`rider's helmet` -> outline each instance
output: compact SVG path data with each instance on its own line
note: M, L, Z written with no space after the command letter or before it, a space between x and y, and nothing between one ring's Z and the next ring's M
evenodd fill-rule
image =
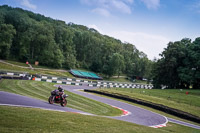
M60 92L63 92L63 90L62 86L59 86L58 89Z

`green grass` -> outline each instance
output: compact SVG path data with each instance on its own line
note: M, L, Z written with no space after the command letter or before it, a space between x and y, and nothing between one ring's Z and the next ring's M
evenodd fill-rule
M121 121L107 118L103 117L89 116L71 113L65 112L46 111L46 110L26 108L12 107L0 106L0 129L1 133L6 133L23 132L34 133L38 132L49 133L49 132L56 133L111 133L109 132L116 133L169 133L173 132L174 133L189 133L187 132L195 133L199 133L199 130L171 123L170 123L164 128L156 129L139 125Z
M117 100L122 102L130 104L144 109L157 113L167 117L182 121L193 124L200 126L200 124L195 122L190 121L185 119L181 119L180 117L177 117L173 115L166 113L162 111L157 110L150 107L146 106L131 102L128 101L115 98L114 98L107 96L94 93L92 93L90 94L97 95L103 97L105 97L111 99Z
M66 77L70 77L72 78L75 77L68 72L65 72L59 71L56 69L43 70L41 69L35 69L31 70L30 68L23 68L15 66L9 65L10 64L5 64L0 62L0 70L6 71L19 72L23 72L21 73L26 72L27 72L31 74L35 74L48 75L55 76ZM22 63L14 63L21 66L22 66L24 65L19 65Z
M68 72L63 72L62 70L56 69L51 68L46 66L37 66L33 64L31 64L33 68L36 68L32 70L31 70L28 65L24 62L25 63L15 61L5 60L4 61L14 65L18 65L16 66L11 66L13 65L5 64L0 62L0 70L16 72L27 72L31 74L40 74L52 76L67 77L74 78L74 76ZM125 77L115 77L107 78L104 76L103 75L104 79L104 80L116 82L123 82L128 83L132 83L134 82L132 82L126 78L126 75L121 74ZM136 80L134 83L141 83L145 84L147 83L146 81ZM79 70L80 70L86 71L91 72L85 69L80 68ZM28 67L26 68L21 68L17 66L25 67ZM95 81L97 80L92 80L88 79L87 80L91 81ZM46 70L47 69L49 70Z
M29 67L30 66L25 63L27 62L21 63L23 62L19 62L8 60L5 61L8 62L8 63L16 65L25 67Z
M114 78L105 78L104 76L104 80L110 81L119 82L132 83L132 82L123 77L116 78L118 77Z
M35 81L15 80L6 80L4 79L0 81L0 91L5 91L22 95L38 99L42 100L47 101L50 95L50 92L55 89L57 88L52 86L55 84L51 83ZM77 109L94 114L98 115L109 116L114 116L121 115L122 113L122 111L114 108L110 106L97 101L86 98L67 91L64 92L68 95L70 96L67 98L68 102L68 104L67 106L72 108Z
M152 90L147 89L143 89L121 88L112 88L108 89L100 89L98 90L111 92L113 93L117 93L130 96L155 103L161 104L187 112L200 117L200 90L183 90L182 91L175 89L167 89L163 90L159 89L150 89ZM188 91L190 95L186 95L185 92Z
M122 76L118 78L117 76L108 78L109 77L103 76L104 80L108 81L117 82L130 83L136 83L147 84L147 81L137 80L136 79L133 81L132 81L126 78L128 77L125 75L123 76Z

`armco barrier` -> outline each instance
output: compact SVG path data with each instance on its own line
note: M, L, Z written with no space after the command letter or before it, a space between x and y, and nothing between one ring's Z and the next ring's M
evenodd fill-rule
M127 96L127 95L118 94L116 93L112 93L104 91L100 91L94 90L85 89L84 91L86 92L90 92L103 95L116 98L139 104L153 108L173 115L181 118L195 122L200 123L200 117L196 116L180 110L169 107L164 105L158 104L143 100Z

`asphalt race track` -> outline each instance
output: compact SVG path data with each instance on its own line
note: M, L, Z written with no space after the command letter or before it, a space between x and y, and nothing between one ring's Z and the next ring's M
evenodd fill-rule
M165 126L168 121L166 117L160 115L144 109L128 104L115 100L106 98L91 94L80 91L77 90L80 89L92 89L92 87L84 86L85 85L81 86L63 86L63 90L64 89L71 92L76 93L76 94L84 96L94 100L102 102L122 109L127 111L130 112L128 115L116 117L111 117L115 119L116 119L130 122L142 125L149 126L155 126L164 124Z
M81 86L72 86L62 85L63 89L89 98L98 101L123 109L126 113L125 115L114 117L108 117L111 118L129 122L136 123L136 124L148 126L156 128L161 127L165 127L168 121L166 117L156 113L147 110L142 108L138 107L125 103L115 100L106 98L91 94L83 92L78 90L83 89L91 89L93 88L85 85ZM60 105L54 104L49 104L47 100L46 102L28 97L10 93L6 92L0 91L0 105L17 106L29 107L34 108L38 108L50 110L54 110L59 111L80 113L82 114L93 115L88 113L78 110L67 107L61 107ZM174 120L169 120L172 121Z
M69 108L65 108L59 105L55 104L49 104L48 101L46 102L39 100L24 96L16 94L0 91L0 105L18 106L27 107L35 108L39 108L49 110L54 110L58 111L71 112L84 113L84 112L74 109Z

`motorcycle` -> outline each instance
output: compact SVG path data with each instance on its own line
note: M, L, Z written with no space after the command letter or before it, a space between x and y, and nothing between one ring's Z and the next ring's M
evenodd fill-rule
M64 106L63 107L67 105L67 102L66 97L68 97L68 95L64 94L63 96L62 93L64 92L56 92L52 91L51 94L51 95L48 100L50 104L56 103L60 103L62 105L60 106Z

